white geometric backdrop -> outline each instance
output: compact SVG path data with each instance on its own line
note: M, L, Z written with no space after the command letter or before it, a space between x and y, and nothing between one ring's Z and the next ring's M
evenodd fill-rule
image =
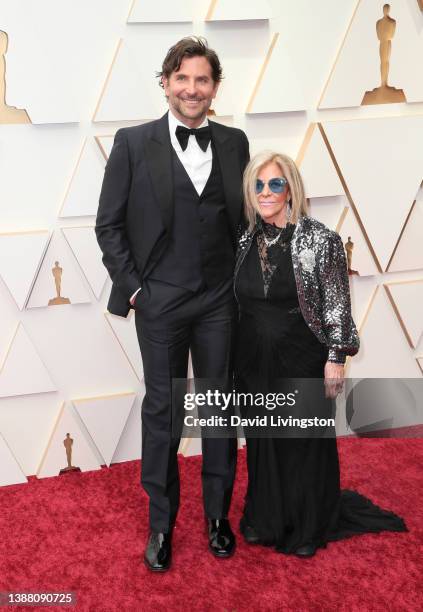
M364 93L379 86L379 53L375 24L382 16L383 1L375 0L197 0L43 0L0 0L0 29L8 34L6 61L6 104L27 111L32 124L0 124L0 486L25 481L27 475L51 476L67 465L63 440L69 431L74 441L72 462L83 470L141 457L140 408L144 391L142 366L132 311L126 320L105 312L111 284L103 265L93 229L104 167L117 128L160 117L167 105L154 76L171 44L188 34L204 35L219 54L226 75L213 106L218 121L245 129L253 154L267 147L287 153L298 161L303 173L312 214L354 243L352 268L360 273L350 277L353 308L363 344L360 353L346 366L349 377L421 377L423 373L423 189L423 72L421 65L423 42L423 14L416 0L391 0L391 17L397 21L390 66L390 84L404 92L407 103L360 106ZM53 268L62 267L60 295L70 303L47 306L57 295ZM201 453L198 440L181 442L181 453Z

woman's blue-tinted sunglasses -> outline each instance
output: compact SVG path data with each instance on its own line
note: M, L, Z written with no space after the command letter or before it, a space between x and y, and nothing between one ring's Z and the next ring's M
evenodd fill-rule
M273 193L278 194L282 193L285 189L288 182L286 178L282 177L276 178L271 178L267 183L270 189ZM262 192L266 183L260 179L256 179L255 191L257 195Z

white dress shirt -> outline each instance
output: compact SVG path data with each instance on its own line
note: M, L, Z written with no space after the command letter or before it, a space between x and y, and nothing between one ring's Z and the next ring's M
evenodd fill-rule
M175 117L169 108L168 118L171 143L193 184L199 196L204 188L210 175L212 166L212 154L211 143L209 143L205 153L198 144L194 135L189 136L187 148L183 151L176 136L176 129L178 125L189 127ZM208 126L208 120L206 116L202 124L197 127L200 128Z
M197 192L200 196L204 188L210 175L212 166L212 150L210 141L205 153L198 144L194 135L189 135L188 143L184 152L181 147L176 135L176 129L178 125L189 127L181 121L177 119L169 108L168 116L169 128L171 143L179 159L183 165ZM197 128L208 127L208 120L206 116L204 120ZM131 303L141 288L138 288L130 298Z

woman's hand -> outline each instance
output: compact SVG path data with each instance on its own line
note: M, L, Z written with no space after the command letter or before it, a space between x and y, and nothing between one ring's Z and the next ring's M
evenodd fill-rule
M344 364L338 364L333 362L327 361L325 365L324 372L325 382L324 380L325 388L325 395L330 398L335 399L342 390L344 381Z

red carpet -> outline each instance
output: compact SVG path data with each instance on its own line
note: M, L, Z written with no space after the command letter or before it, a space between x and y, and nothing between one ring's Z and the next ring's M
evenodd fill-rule
M407 523L410 533L369 534L330 544L313 558L305 560L285 556L267 548L246 546L239 533L238 526L246 481L245 451L240 451L238 475L230 518L238 536L238 549L233 559L217 560L208 553L204 528L200 490L200 457L180 458L182 485L182 503L174 538L173 568L166 574L151 574L140 561L147 534L147 500L139 485L140 462L129 462L98 471L39 480L32 478L28 484L0 488L0 591L76 591L78 599L77 610L97 612L108 611L233 611L286 610L305 611L327 610L370 611L400 610L415 611L422 609L423 497L422 493L423 441L418 439L395 440L377 439L342 439L338 442L342 469L342 487L355 489L371 498L374 502L401 515ZM37 609L64 610L62 606Z

